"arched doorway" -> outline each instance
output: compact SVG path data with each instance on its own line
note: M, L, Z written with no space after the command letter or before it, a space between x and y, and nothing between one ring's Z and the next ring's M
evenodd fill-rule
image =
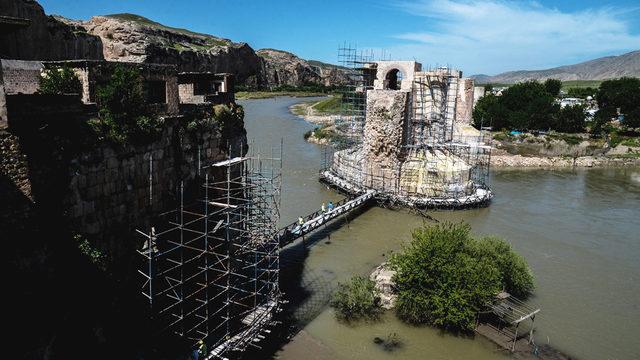
M397 69L392 69L386 74L385 79L385 89L395 90L399 90L401 87L402 75L403 75L401 71Z

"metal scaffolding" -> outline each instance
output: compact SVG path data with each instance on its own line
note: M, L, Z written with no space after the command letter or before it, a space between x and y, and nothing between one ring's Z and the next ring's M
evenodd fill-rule
M343 68L349 80L341 93L342 99L341 98L342 105L340 113L335 122L336 131L347 138L347 142L344 146L352 146L360 142L364 128L366 108L366 91L373 88L373 81L375 77L374 55L373 51L367 50L366 51L360 50L350 44L344 43L338 50L338 62Z
M191 341L195 348L201 340L206 346L208 358L226 358L231 351L243 351L249 346L256 346L275 321L274 317L280 311L281 297L279 286L279 257L280 249L277 226L280 199L282 156L281 150L279 158L252 155L235 157L201 166L200 171L203 175L193 201L186 205L185 185L181 183L176 208L157 217L146 231L136 230L144 238L144 245L139 252L144 260L144 269L139 270L143 279L142 294L147 298L160 333L168 331Z

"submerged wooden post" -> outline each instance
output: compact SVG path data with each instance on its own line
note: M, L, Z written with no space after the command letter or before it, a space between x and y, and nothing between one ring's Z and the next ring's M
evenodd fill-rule
M533 335L535 324L535 316L534 314L531 318L532 320L532 325L529 336L529 343L531 344L533 340Z

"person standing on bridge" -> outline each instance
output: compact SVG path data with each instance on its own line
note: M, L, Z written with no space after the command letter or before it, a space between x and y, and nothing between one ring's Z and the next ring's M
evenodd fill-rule
M300 226L304 225L304 219L301 217L298 218L298 223Z
M332 201L329 202L327 207L329 212L330 212L334 209L334 205Z
M326 212L326 207L324 201L321 206L321 212L324 213Z

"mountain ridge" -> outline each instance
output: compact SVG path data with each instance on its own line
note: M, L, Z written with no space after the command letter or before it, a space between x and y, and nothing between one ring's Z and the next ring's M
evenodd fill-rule
M491 76L483 74L479 74L470 76L479 84L486 83L503 83L507 84L530 80L545 80L549 78L559 79L563 81L580 80L606 80L625 76L640 77L640 50L636 50L621 55L607 56L594 59L574 64L539 70L519 70L506 72Z

